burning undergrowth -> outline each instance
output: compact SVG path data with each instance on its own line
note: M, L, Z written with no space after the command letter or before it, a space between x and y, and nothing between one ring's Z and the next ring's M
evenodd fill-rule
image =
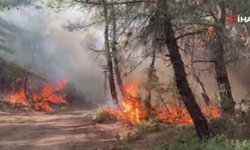
M68 105L68 103L65 99L63 94L61 92L66 84L66 80L62 80L56 83L57 84L53 84L46 82L44 82L38 86L28 86L27 83L27 79L23 78L25 79L19 79L14 83L15 87L11 92L7 94L7 98L10 104L17 105L21 105L27 108L30 108L36 111L44 111L51 112L53 111L53 107L58 106Z
M114 116L119 120L121 120L127 125L133 125L141 123L144 120L148 117L146 110L143 108L141 99L138 97L136 82L132 82L130 83L125 85L125 88L128 95L126 99L122 100L120 104L120 109L114 109L108 108L104 110ZM162 106L156 105L153 104L153 108L152 115L156 116L160 121L168 123L185 124L191 124L193 123L191 118L189 114L185 108L181 107L180 103L177 102L177 104L170 105L166 106L166 105ZM202 109L202 111L208 120L209 120L220 117L220 112L219 107L213 104L212 104L208 107L206 107Z

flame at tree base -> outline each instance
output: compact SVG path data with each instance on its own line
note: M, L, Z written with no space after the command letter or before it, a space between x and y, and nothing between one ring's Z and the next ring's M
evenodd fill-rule
M108 109L107 111L112 114L116 116L119 120L122 120L129 124L136 125L134 124L139 124L140 122L148 117L147 112L142 106L142 103L137 94L136 81L125 85L126 92L129 96L125 99L121 101L121 104L120 109ZM183 124L193 124L192 118L190 116L186 109L180 109L180 107L178 104L174 106L176 107L161 107L153 106L153 109L152 114L157 116L161 121L170 123ZM220 117L220 111L219 109L216 105L212 104L210 106L203 109L202 110L203 113L208 120L212 120L211 119Z

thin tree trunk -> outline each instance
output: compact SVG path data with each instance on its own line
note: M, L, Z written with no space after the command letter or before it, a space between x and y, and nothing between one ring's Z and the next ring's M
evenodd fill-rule
M200 109L196 101L192 91L187 80L184 64L181 57L178 46L177 45L177 41L175 37L173 28L170 16L168 11L167 14L164 24L164 32L166 36L166 44L169 52L170 60L172 64L175 77L176 85L179 91L181 97L184 103L186 108L190 115L193 121L194 126L198 135L201 139L203 139L207 137L211 137L212 133L208 126L208 123L206 119Z
M111 58L109 42L109 25L108 14L108 10L106 2L106 0L102 0L103 4L104 13L105 21L105 29L104 33L105 47L106 54L107 60L108 72L109 70L108 75L109 82L111 95L112 96L112 100L113 100L115 104L118 104L117 92L116 91L114 79L113 68L112 58Z
M164 101L164 100L159 89L156 88L158 94L160 99L168 113L169 114L171 115L171 113L166 104Z
M209 106L211 103L211 101L206 91L202 82L195 71L194 68L190 68L192 69L192 73L195 80L199 86L201 90L201 95L203 99L207 106Z
M4 69L1 65L0 67L0 82L1 86L0 86L3 90L5 94L6 89L5 88L4 75Z
M148 72L147 87L147 96L144 102L145 107L148 114L149 116L151 113L151 108L152 110L151 102L152 86L152 82L153 76L155 72L155 62L156 50L153 50L152 55L152 60L150 64Z
M209 106L211 103L211 101L206 91L203 83L200 79L198 75L195 70L193 63L194 59L194 37L193 40L193 45L191 53L191 59L190 64L191 72L195 81L196 81L199 86L201 90L201 95L206 105Z
M116 38L116 32L117 28L116 30L117 25L116 18L114 5L112 5L112 9L111 13L112 19L113 32L112 41L112 54L114 65L114 69L116 77L116 81L118 85L120 91L123 98L126 98L126 93L123 83L120 72L119 64L117 56L117 50L116 43L117 45Z
M224 58L224 46L223 29L225 26L226 15L225 8L225 4L224 2L220 2L219 5L221 12L221 18L220 18L218 23L222 26L220 27L215 28L214 51L214 58L215 64L214 62L215 68L215 74L220 97L221 101L221 105L223 113L228 115L232 115L234 112L234 110L235 102L233 98L228 76Z
M104 70L104 87L103 85L104 89L104 97L106 101L108 97L107 96L107 71L105 67Z

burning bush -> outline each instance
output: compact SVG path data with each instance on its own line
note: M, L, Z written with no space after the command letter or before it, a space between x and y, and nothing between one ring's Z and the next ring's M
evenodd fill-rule
M41 90L37 90L37 86L35 89L31 87L27 88L24 81L20 82L20 80L18 80L19 85L18 88L9 93L7 96L8 99L11 104L20 104L24 106L28 106L33 109L39 111L49 111L49 112L53 111L53 106L58 105L56 106L64 104L67 105L68 103L64 98L64 97L60 92L60 90L62 90L66 83L66 79L59 82L55 85L44 82L42 86Z
M120 109L116 110L112 109L108 109L109 113L110 113L116 116L119 120L123 120L126 124L131 124L133 125L141 123L144 119L148 117L146 112L142 106L141 104L141 100L138 98L136 82L132 82L130 83L125 85L126 93L128 94L127 98L122 100L121 103ZM182 108L178 102L175 106L166 106L164 107L155 105L154 108L155 111L153 112L161 121L166 122L181 124L191 124L193 123L191 118L189 114L186 109ZM219 108L215 105L211 104L210 107L205 108L202 110L208 120L212 120L211 119L220 117L220 113Z

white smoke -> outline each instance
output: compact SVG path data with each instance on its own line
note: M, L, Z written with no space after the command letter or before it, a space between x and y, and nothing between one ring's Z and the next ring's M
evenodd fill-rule
M100 59L96 59L96 54L92 52L88 51L88 47L84 43L86 36L84 35L92 31L87 31L84 33L74 33L67 31L62 28L62 24L69 20L73 21L82 14L80 11L74 10L68 10L57 14L54 11L38 2L34 4L41 7L41 9L37 9L34 5L21 7L18 9L12 9L8 11L4 11L0 13L0 17L6 20L7 22L17 26L20 31L13 33L15 38L11 41L11 45L15 52L13 55L5 54L5 59L12 61L16 61L21 64L27 65L31 65L31 61L33 56L32 52L35 49L34 61L32 63L32 67L36 70L45 74L49 79L53 80L64 77L70 82L75 83L77 89L86 94L93 100L103 100L103 75L102 70L98 65L105 63ZM96 43L97 47L102 47L103 43L103 40L99 38ZM95 33L91 34L95 37Z

